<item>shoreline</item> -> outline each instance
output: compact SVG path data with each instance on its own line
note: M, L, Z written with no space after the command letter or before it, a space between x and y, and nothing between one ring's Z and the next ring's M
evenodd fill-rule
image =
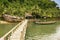
M0 20L0 24L12 24L9 22Z

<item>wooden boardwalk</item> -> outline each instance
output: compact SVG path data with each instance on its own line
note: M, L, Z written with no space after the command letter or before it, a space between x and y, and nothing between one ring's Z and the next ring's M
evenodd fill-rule
M24 40L25 38L25 34L27 26L27 24L28 20L24 20L22 24L20 25L18 26L20 27L16 27L18 28L14 31L13 31L9 37L7 37L8 39L7 40ZM4 35L1 39L0 37L0 40L6 40L5 37Z

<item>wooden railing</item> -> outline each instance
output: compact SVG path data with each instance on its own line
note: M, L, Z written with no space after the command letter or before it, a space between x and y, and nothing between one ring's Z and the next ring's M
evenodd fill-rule
M27 28L27 24L28 20L24 20L18 24L7 33L2 37L1 36L0 40L24 40L25 36L26 28Z

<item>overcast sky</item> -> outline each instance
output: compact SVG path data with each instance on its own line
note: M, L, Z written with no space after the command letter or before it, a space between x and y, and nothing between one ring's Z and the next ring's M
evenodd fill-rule
M60 8L60 0L54 0L59 6Z

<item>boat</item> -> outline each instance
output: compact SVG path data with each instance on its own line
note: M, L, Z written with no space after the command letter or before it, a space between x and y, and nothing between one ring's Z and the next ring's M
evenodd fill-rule
M22 20L23 19L17 16L14 16L6 14L4 14L1 16L5 19L4 20L11 22L18 22Z
M40 22L37 21L34 23L39 24L51 24L56 23L56 21L52 21Z

